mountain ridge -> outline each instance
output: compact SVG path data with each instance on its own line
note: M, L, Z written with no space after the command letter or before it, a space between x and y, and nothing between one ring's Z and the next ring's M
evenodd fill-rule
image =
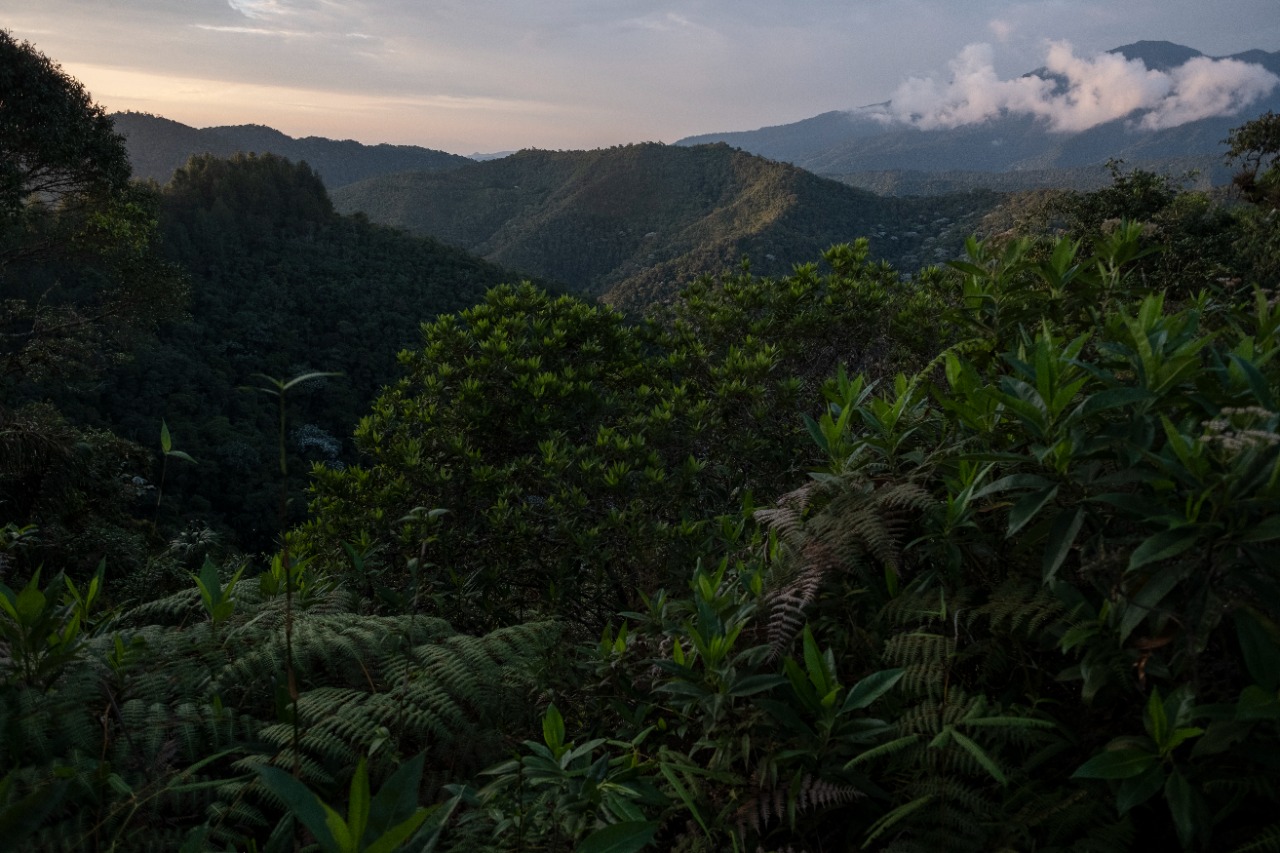
M684 147L645 143L590 151L544 151L533 149L453 171L379 176L333 191L334 207L343 213L362 212L373 221L456 245L497 264L563 283L570 289L633 311L669 298L693 277L735 267L746 255L757 272L771 276L789 273L794 263L815 259L830 245L870 236L873 256L910 268L954 255L964 240L960 233L940 239L921 235L934 219L973 221L995 203L994 194L964 194L947 201L887 198L722 145Z
M1115 157L1140 167L1166 172L1173 165L1201 170L1212 183L1228 183L1231 174L1221 163L1226 148L1220 144L1231 128L1270 109L1280 109L1280 87L1238 115L1211 117L1159 130L1134 130L1128 115L1075 133L1053 132L1043 120L1024 115L1008 115L941 130L929 130L877 120L867 109L829 111L807 119L746 131L699 134L676 141L676 146L723 142L761 156L793 164L822 175L839 176L897 171L968 171L1005 172L1089 169ZM1205 53L1167 41L1138 41L1107 52L1141 60L1150 69L1167 71ZM1215 59L1234 59L1257 65L1280 77L1280 52L1254 50ZM1023 76L1054 77L1043 66Z
M118 133L124 136L135 176L163 184L194 155L206 153L225 158L238 153L275 154L295 162L306 161L329 188L334 189L375 175L412 170L431 171L461 167L472 162L469 158L417 146L382 144L368 145L351 140L336 140L314 136L295 138L268 126L251 124L195 128L170 119L145 113L125 112L111 115Z

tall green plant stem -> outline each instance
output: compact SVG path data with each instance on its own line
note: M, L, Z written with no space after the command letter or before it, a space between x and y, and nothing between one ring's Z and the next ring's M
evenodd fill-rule
M286 603L285 610L286 677L292 709L292 736L291 740L292 762L291 770L294 778L300 778L300 732L297 706L299 699L294 663L292 638L293 630L293 576L287 536L284 531L287 523L288 489L288 473L286 443L286 395L289 390L306 381L338 375L330 372L309 372L286 381L262 374L254 374L267 384L256 389L276 397L278 405L278 445L281 480L278 507L278 526L281 531L281 566L284 574Z

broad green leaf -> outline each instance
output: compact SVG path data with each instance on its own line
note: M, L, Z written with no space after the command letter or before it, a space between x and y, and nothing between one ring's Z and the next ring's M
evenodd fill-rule
M952 729L952 736L959 745L972 755L977 762L998 782L1002 785L1007 784L1007 778L1003 772L978 744L958 731Z
M627 821L605 827L594 832L579 843L576 849L577 853L636 853L651 842L659 827L658 822L648 821Z
M1259 404L1269 410L1274 411L1275 403L1270 390L1270 384L1266 378L1250 360L1243 358L1235 353L1230 353L1229 357L1234 365L1238 368L1248 384L1251 391L1257 399Z
M1140 544L1131 555L1127 571L1132 571L1149 563L1174 557L1192 547L1199 538L1199 530L1193 526L1185 526L1159 532L1149 537Z
M1011 536L1023 527L1051 500L1056 496L1059 486L1054 486L1031 493L1021 498L1010 510L1006 535Z
M1238 537L1238 541L1248 543L1273 541L1280 538L1280 515L1270 515L1257 525L1245 531Z
M1198 792L1194 790L1179 770L1175 769L1170 775L1165 785L1165 799L1168 804L1180 842L1184 849L1191 849L1196 846L1197 838L1206 835L1211 820L1207 806Z
M1204 729L1199 727L1192 726L1175 728L1162 746L1162 752L1166 754L1170 753L1184 742L1192 738L1198 737L1204 734Z
M26 587L19 593L14 604L14 608L16 620L23 626L31 626L43 614L47 603L47 598L37 585L37 578L33 577Z
M817 422L812 417L807 414L802 415L806 427L814 443L825 453L830 453L830 448L829 443L826 436Z
M1126 605L1120 628L1119 640L1122 644L1133 631L1188 574L1189 568L1174 565L1158 571L1151 576Z
M1100 391L1087 398L1081 405L1078 411L1083 416L1088 416L1109 409L1128 405L1149 399L1154 399L1154 395L1149 390L1142 388L1121 387Z
M170 457L177 458L192 464L198 464L196 460L188 454L182 451L175 451L167 451L166 455Z
M1094 756L1074 772L1070 778L1127 779L1143 773L1157 762L1157 756L1149 751L1134 749L1106 750Z
M172 444L171 435L166 423L162 418L162 425L160 435L161 449L164 454L169 454L172 449Z
M660 765L660 771L672 787L678 797L707 836L711 837L711 833L689 791L681 781L673 768L664 763Z
M464 802L470 805L478 805L478 800L473 789L463 785L446 785L445 790L453 794L446 802L421 810L427 813L418 833L414 836L412 842L415 846L417 853L432 853L439 842L445 826L459 805Z
M845 764L844 768L849 769L859 764L865 763L882 755L891 754L910 745L919 741L921 736L917 733L912 733L886 743L880 744L859 754Z
M1264 620L1249 607L1239 607L1232 615L1245 664L1255 682L1270 693L1275 693L1280 687L1280 646L1277 642L1275 626Z
M977 726L982 727L1031 728L1049 729L1056 728L1057 724L1050 720L1028 717L995 716L989 717L965 718L962 723L967 727Z
M1194 471L1197 467L1197 458L1203 451L1204 445L1190 436L1184 435L1167 416L1162 415L1161 419L1164 431L1166 435L1168 448L1172 450L1181 464L1189 471Z
M1039 475L1027 474L1015 474L1003 477L974 492L971 499L976 500L991 494L995 494L1012 489L1035 488L1043 489L1053 486L1053 481ZM1015 460L1021 461L1023 457L1017 456Z
M1256 685L1250 685L1242 691L1235 708L1234 719L1238 721L1247 722L1262 720L1280 720L1280 700L1274 691L1267 691Z
M358 762L350 784L349 795L347 825L352 838L356 841L363 839L367 827L369 823L371 799L366 760L362 756Z
M878 698L890 690L902 677L905 671L902 667L873 673L862 679L850 689L840 713L866 708Z
M1110 492L1087 497L1087 501L1107 504L1138 518L1147 518L1151 511L1151 502L1149 498L1137 494L1124 492Z
M869 849L872 841L911 814L932 802L934 795L927 794L914 800L893 809L884 815L871 826L864 844L864 849Z
M20 621L16 606L17 595L8 587L0 582L0 609L16 623Z
M382 833L365 847L363 853L391 853L400 849L404 842L433 814L433 809L421 808L400 823L393 826ZM435 846L433 842L427 849Z
M1051 582L1069 553L1079 533L1086 515L1084 507L1077 507L1073 510L1065 510L1056 517L1052 525L1042 562L1042 577L1045 582Z
M553 752L558 754L563 747L564 742L565 730L563 719L553 702L545 714L543 720L543 726L544 742Z
M1122 817L1133 808L1147 800L1161 789L1165 783L1165 778L1162 767L1158 764L1154 764L1140 775L1125 779L1119 783L1116 802L1117 810Z
M340 853L356 853L357 843L351 832L350 828L340 814L327 804L321 802L321 806L324 810L326 817L326 825L335 841L335 852Z
M327 808L315 794L301 782L278 768L260 765L256 770L267 788L280 798L291 813L302 822L326 851L339 851L338 843L328 825Z
M831 675L828 671L822 654L810 629L807 625L803 631L803 652L808 678L820 697L832 691Z
M758 674L738 679L733 682L728 692L732 696L743 696L750 695L764 691L776 686L786 683L787 679L783 676L770 674Z
M1144 727L1158 748L1163 748L1169 733L1170 723L1164 703L1157 688L1153 688L1145 707L1144 716Z
M365 834L376 838L381 836L393 826L413 814L418 801L418 792L425 760L425 752L400 765L392 775L383 783L378 793L371 801L369 823Z

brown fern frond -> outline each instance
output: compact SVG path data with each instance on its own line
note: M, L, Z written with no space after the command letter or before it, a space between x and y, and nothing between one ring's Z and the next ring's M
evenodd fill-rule
M802 514L791 508L781 506L756 510L753 515L754 520L766 528L777 533L780 539L785 543L793 547L799 547L803 541L803 525Z
M781 786L761 787L733 813L734 824L740 835L745 837L748 831L760 836L773 822L793 817L798 814L839 807L866 795L853 786L840 785L806 774L795 776L789 785Z
M812 498L820 486L816 481L810 481L800 487L777 498L773 507L756 510L753 517L757 523L778 534L784 543L795 548L801 547L806 538L802 529L805 516L810 506Z
M931 496L920 487L910 483L900 483L878 488L868 484L850 485L831 501L823 513L809 524L807 530L810 538L824 542L841 554L853 569L869 569L872 564L899 574L902 570L902 548L910 527L922 509L932 501Z
M768 619L768 640L774 657L780 656L803 628L808 607L817 600L819 592L828 578L840 569L841 562L832 549L818 542L809 542L803 548L799 556L803 568L793 579L769 595L766 600Z

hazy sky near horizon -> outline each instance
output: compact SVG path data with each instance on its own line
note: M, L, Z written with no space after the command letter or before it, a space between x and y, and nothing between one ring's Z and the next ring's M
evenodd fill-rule
M588 148L774 125L944 85L960 64L979 56L1002 82L1045 64L1055 44L1067 43L1081 59L1137 40L1169 40L1221 57L1253 48L1280 50L1280 0L1037 0L683 0L20 0L0 0L0 25L62 64L106 109L156 113L195 126L260 123L292 134L421 145L461 153L524 148Z

